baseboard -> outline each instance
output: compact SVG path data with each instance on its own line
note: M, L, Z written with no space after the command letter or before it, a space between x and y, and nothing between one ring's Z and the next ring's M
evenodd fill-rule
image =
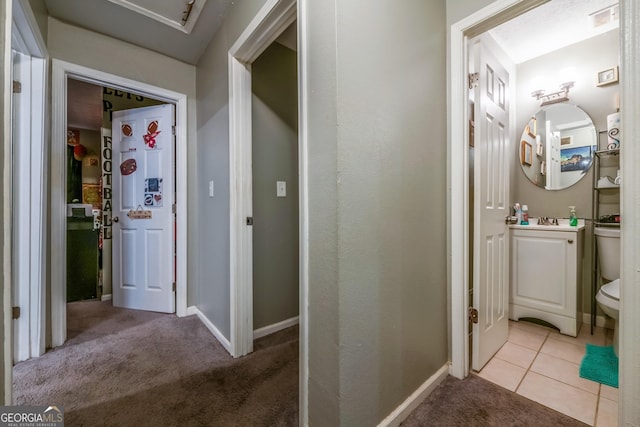
M596 315L596 326L611 329L615 328L614 327L614 320L603 315ZM591 321L591 315L588 313L583 313L583 323L589 325L590 325Z
M107 301L112 300L112 294L103 294L101 297L101 301Z
M254 330L253 334L254 340L279 331L298 324L299 322L299 316L296 316L289 319L284 320L280 322L270 325Z
M399 426L401 422L405 420L413 410L423 402L425 398L429 396L432 391L448 376L450 367L449 363L444 365L417 389L413 393L382 421L378 425L378 427L394 427Z
M196 314L198 317L207 328L227 351L231 355L231 345L229 341L205 315L195 306L189 306L187 309L187 316Z

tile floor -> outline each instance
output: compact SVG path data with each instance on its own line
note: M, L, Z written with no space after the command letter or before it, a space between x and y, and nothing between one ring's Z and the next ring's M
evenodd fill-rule
M577 338L564 335L555 330L524 321L516 322L510 320L508 341L477 375L521 395L590 425L598 427L618 426L618 389L580 378L579 373L579 366L585 351L585 344L610 345L612 341L612 330L597 327L592 336L588 325L583 325Z

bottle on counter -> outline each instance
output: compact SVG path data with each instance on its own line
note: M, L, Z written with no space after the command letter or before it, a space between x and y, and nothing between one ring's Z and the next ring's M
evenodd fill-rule
M569 206L570 212L569 218L569 222L570 226L577 226L578 224L578 220L575 208L575 206Z
M528 216L528 206L523 204L522 207L521 221L520 224L523 225L529 225Z

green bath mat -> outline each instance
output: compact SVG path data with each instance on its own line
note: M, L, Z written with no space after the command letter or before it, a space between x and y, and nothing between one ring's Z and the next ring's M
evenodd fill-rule
M586 353L580 365L580 377L604 384L618 388L618 358L615 354L612 346L598 346L586 343Z

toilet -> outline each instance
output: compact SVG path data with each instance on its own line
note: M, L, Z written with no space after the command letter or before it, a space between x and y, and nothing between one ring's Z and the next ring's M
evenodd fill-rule
M594 231L598 252L598 256L601 278L610 282L602 285L596 296L596 301L605 314L614 319L614 337L613 344L616 355L618 354L618 326L620 299L620 245L619 240L620 232L620 228L612 228L596 227Z
M614 319L614 330L613 345L615 354L618 355L618 322L619 316L620 294L620 278L603 285L602 286L596 295L596 300L604 313Z

